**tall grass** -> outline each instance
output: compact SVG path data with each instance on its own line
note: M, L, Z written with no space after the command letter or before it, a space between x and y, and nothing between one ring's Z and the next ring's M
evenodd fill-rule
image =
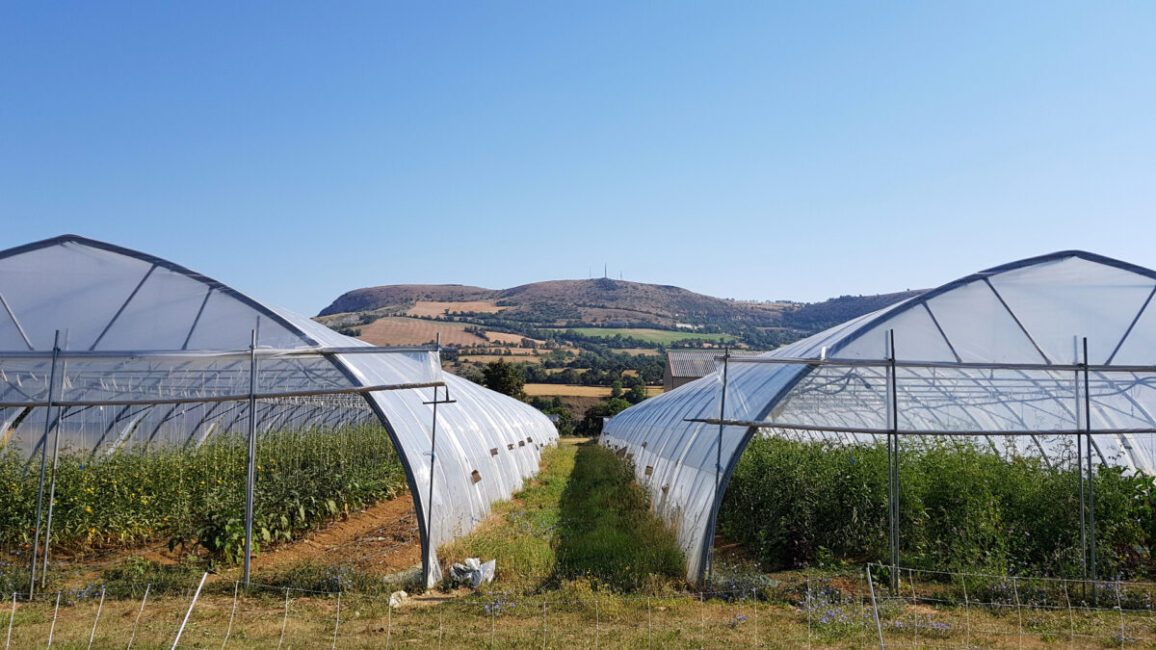
M983 448L960 442L931 443L904 446L900 463L900 541L902 561L911 566L1069 576L1079 576L1081 561L1078 473L1069 464L1053 467L1033 458L1004 459ZM879 561L887 558L887 456L885 446L849 446L770 438L753 440L740 460L724 499L719 520L720 533L751 548L766 568L779 569L847 561ZM1148 569L1147 548L1156 529L1153 513L1152 481L1112 467L1099 467L1095 476L1097 554L1102 576Z
M495 505L496 519L472 534L444 546L438 554L447 563L471 556L497 560L497 588L525 594L579 582L582 589L606 589L625 592L641 589L661 590L682 580L684 561L673 532L650 511L647 494L634 480L634 470L608 450L592 443L574 444L572 440L563 440L560 446L544 451L542 472L510 501Z

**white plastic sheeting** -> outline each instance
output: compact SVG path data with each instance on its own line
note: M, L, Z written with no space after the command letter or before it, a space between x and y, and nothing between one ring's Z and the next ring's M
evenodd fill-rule
M761 356L762 362L727 361L725 400L721 371L630 408L607 422L602 442L634 460L638 478L651 493L655 510L675 527L688 561L688 577L699 580L706 569L717 511L731 471L754 433L868 443L893 428L904 434L967 435L1003 454L1033 454L1055 463L1069 460L1074 432L1091 430L1097 460L1156 475L1156 329L1156 272L1085 252L1069 251L1029 259L980 272ZM727 421L727 426L690 420Z
M257 413L258 428L336 426L379 417L399 452L414 500L430 582L440 575L435 548L471 530L487 516L491 503L507 498L538 470L541 449L555 441L558 433L546 417L530 406L441 371L437 351L427 349L381 350L337 333L301 315L265 305L218 282L167 261L105 243L68 235L0 252L0 446L31 455L46 443L44 403L64 405L53 418L65 453L97 454L150 445L201 443L211 435L247 426L250 380L252 331L258 330L256 393L273 399L261 403ZM434 390L439 404L431 518L429 503ZM57 329L62 332L56 363L51 354ZM396 388L357 393L368 386Z

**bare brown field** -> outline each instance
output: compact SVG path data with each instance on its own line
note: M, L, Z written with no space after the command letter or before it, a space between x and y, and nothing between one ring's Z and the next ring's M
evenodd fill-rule
M528 396L551 396L602 397L608 397L611 391L610 387L598 386L587 386L564 384L526 383L524 389Z
M447 313L464 312L489 313L497 313L506 308L497 306L494 301L437 302L433 301L417 301L414 306L407 311L405 315L419 317L433 317L442 316Z
M521 349L511 350L511 355L475 355L467 354L459 356L462 362L472 362L485 364L502 360L509 362L535 361L536 357L533 354L531 350Z
M374 321L362 327L360 339L376 345L421 345L435 340L438 333L441 334L442 345L457 346L485 345L487 341L481 337L465 331L466 325L459 323L442 322L400 317L386 317Z
M629 348L616 351L621 352L634 356L660 356L661 354L658 349L646 348Z
M588 386L565 384L533 383L528 383L524 385L524 390L528 396L550 396L591 397L600 398L609 397L611 393L611 387L601 386ZM663 388L656 386L648 386L645 393L648 397L663 393Z
M493 331L485 331L485 337L491 341L501 343L508 343L516 345L520 345L523 340L534 340L517 334ZM538 345L544 345L546 341L535 340Z

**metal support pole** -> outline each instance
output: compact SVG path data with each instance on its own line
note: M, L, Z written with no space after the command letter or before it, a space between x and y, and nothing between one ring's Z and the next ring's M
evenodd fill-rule
M250 579L254 506L255 471L256 465L256 408L257 368L256 350L257 344L257 330L253 329L251 333L250 360L250 390L249 399L247 476L246 489L245 522L243 581L246 587L250 587Z
M721 484L721 449L726 417L725 412L728 383L729 357L729 347L724 349L721 395L720 400L720 422L718 430L716 445L715 484L715 499L718 500L718 494ZM710 545L708 553L707 578L708 589L713 582L714 540L706 540Z
M47 461L47 449L48 437L52 423L51 416L55 394L56 372L57 362L59 355L60 330L56 330L53 347L48 388L48 395L42 444L42 459L40 472L32 554L29 590L29 601L33 599L36 581L36 569L39 551L40 526Z
M44 537L44 546L41 577L42 587L46 585L50 548L50 539L54 510L54 504L56 481L58 469L60 425L54 427L53 438L53 454L50 474L50 481ZM67 412L67 408L60 412L60 420ZM62 375L66 365L62 363Z
M1083 435L1076 434L1077 449L1076 464L1079 499L1080 517L1080 537L1082 568L1082 589L1086 594L1088 571L1086 509L1085 487L1083 473ZM1075 430L1081 429L1080 414L1084 407L1081 399L1080 390L1081 392L1079 370L1075 370L1076 417Z
M434 385L434 393L432 404L431 439L429 482L426 504L427 523L426 527L427 537L427 546L423 560L425 567L425 574L424 579L427 586L433 573L434 550L432 529L433 509L433 501L432 497L434 486L436 450L437 417L438 401L438 387ZM436 351L440 364L440 333L438 333L435 340ZM448 401L448 385L446 397Z
M1092 585L1092 595L1094 601L1096 597L1096 584L1097 576L1095 516L1094 481L1094 475L1092 429L1090 409L1090 390L1088 348L1088 341L1085 336L1083 340L1084 378L1084 395L1085 405L1084 412L1087 441L1088 460L1087 464L1088 498L1088 515L1089 549Z
M889 466L890 548L891 574L891 589L898 589L899 541L899 450L897 384L897 379L894 330L889 330L888 335L889 360L888 375L890 399L888 403L890 419L888 426L890 430L888 437Z

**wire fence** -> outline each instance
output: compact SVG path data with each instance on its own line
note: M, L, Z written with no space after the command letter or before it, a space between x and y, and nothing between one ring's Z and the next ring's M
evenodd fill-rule
M853 644L865 647L896 648L1026 648L1040 647L1095 648L1128 646L1151 647L1156 643L1156 584L1132 581L1093 581L900 568L868 564L862 580L830 579L808 579L802 610L808 615L808 646Z
M540 596L485 592L445 594L435 591L411 598L387 589L379 593L320 591L256 582L248 589L222 576L200 575L183 589L159 594L148 584L137 597L112 598L103 584L44 594L31 603L14 593L0 608L0 627L5 649L30 647L107 648L339 648L384 648L419 645L429 648L555 648L577 645L599 648L729 648L746 647L869 648L1059 648L1152 647L1156 642L1156 584L1128 581L1098 582L912 569L870 565L863 573L816 576L771 591L764 587L652 595L625 595L561 588Z
M127 648L178 647L237 648L262 647L391 648L420 643L426 647L553 648L578 644L589 647L705 648L762 646L783 612L796 619L798 614L760 601L755 590L732 590L650 596L628 596L593 593L513 597L499 593L477 593L465 597L434 593L408 598L399 595L317 591L255 583L247 590L237 582L219 581L201 593L200 584L190 584L187 592L157 597L147 586L140 598L105 599L101 589L48 593L29 603L14 595L0 619L6 635L4 648L43 647Z

